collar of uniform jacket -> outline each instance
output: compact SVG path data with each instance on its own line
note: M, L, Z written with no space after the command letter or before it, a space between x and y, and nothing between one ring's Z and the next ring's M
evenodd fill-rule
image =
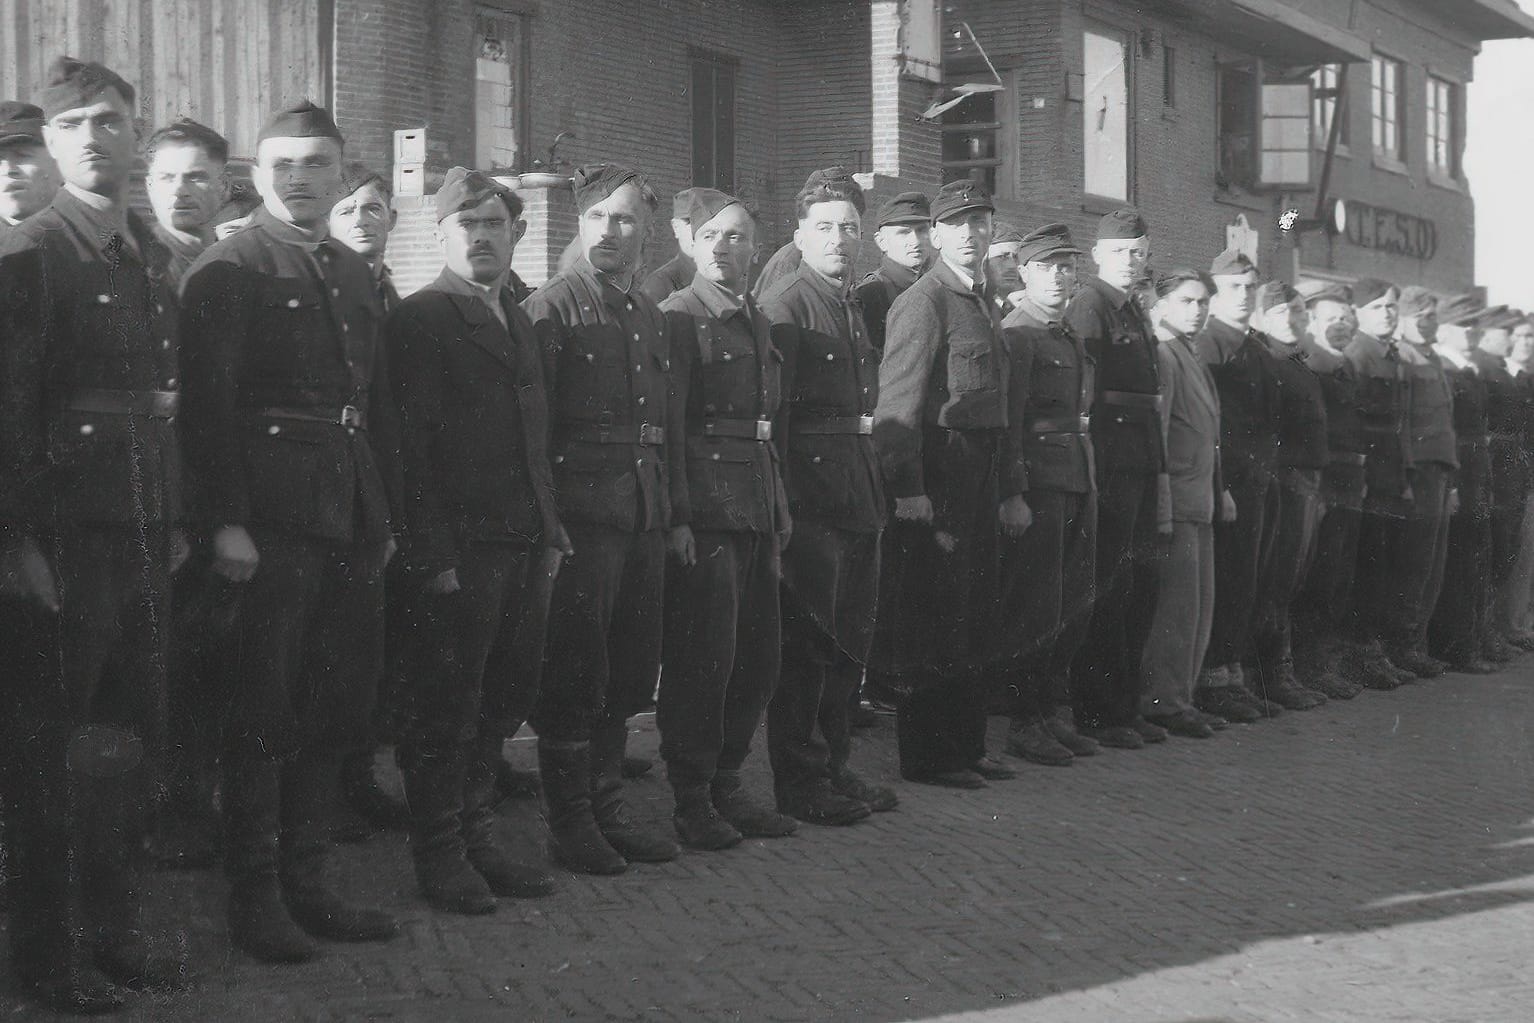
M1052 314L1031 300L1024 291L1022 296L1018 301L1009 319L1014 317L1027 325L1043 328L1054 326L1063 327L1063 312Z
M919 274L900 264L893 261L887 257L883 257L878 271L879 275L883 277L901 291L908 289L917 279Z
M502 283L494 292L462 277L450 269L444 267L437 280L436 287L441 292L471 300L475 308L482 310L487 317L495 315L489 305L490 301L497 300L515 305L515 299L510 293L505 274L501 279Z
M813 288L835 301L845 303L853 301L855 297L850 274L846 281L837 281L806 264L801 262L797 271Z
M633 302L633 292L619 288L610 275L598 271L584 255L572 265L571 270L574 274L585 282L592 295L616 311L632 308ZM636 286L633 291L638 291Z
M708 312L715 319L722 321L745 310L750 296L742 300L717 284L699 275L695 275L690 287Z
M260 227L274 240L312 253L329 244L339 244L327 233L324 237L316 238L310 236L298 228L277 218L263 205L252 214L250 223L252 227Z
M959 294L968 295L985 301L984 284L951 265L948 261L940 258L929 272L942 284L949 289Z
M1130 302L1130 295L1128 291L1117 288L1094 274L1085 279L1085 286L1091 288L1099 293L1116 309L1121 309Z
M112 241L122 233L122 225L104 211L97 209L78 197L68 188L59 188L51 205L57 214L77 232L94 243L98 251L110 261L117 259ZM144 253L147 245L153 243L153 234L134 210L130 209L126 211L126 226L131 237L124 239L126 249L131 252L136 247L138 253Z

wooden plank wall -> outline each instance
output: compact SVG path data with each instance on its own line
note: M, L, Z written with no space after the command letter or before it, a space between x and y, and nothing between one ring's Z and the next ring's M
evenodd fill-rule
M235 154L250 156L261 120L279 103L306 96L328 106L330 96L333 0L0 0L0 99L31 98L53 59L60 54L102 61L133 84L138 91L140 113L148 130L189 115L226 135Z

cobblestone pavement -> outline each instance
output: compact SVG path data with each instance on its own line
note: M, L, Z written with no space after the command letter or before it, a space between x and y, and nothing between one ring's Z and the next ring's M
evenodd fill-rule
M1534 944L1534 888L1534 656L1497 676L1445 678L1228 731L1204 742L1180 740L1134 753L1110 751L1065 769L1024 766L1021 779L967 794L901 784L902 807L849 829L804 829L799 836L632 870L616 880L563 876L561 892L543 901L503 902L497 915L471 919L431 913L415 897L403 840L391 835L343 851L349 892L400 913L405 934L389 946L328 946L322 959L299 968L263 968L229 951L223 932L220 879L214 874L158 874L157 917L188 920L199 986L178 998L140 998L131 1016L146 1020L907 1020L945 1018L993 1021L1529 1020L1534 991L1527 967ZM859 739L855 762L872 778L894 781L893 731L888 722ZM504 806L506 831L536 856L540 823L531 800ZM654 778L630 785L639 812L664 825L670 810L665 782ZM0 1014L35 1018L6 986ZM632 747L653 754L655 737L646 722ZM755 783L767 785L759 755Z

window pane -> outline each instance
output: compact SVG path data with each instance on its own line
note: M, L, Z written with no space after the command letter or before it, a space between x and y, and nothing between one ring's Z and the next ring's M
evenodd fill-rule
M475 59L475 148L476 166L480 168L516 168L520 155L517 113L520 102L518 91L518 69L515 62L521 53L521 24L519 15L481 11L476 18Z
M1108 30L1089 29L1083 32L1085 90L1083 112L1085 189L1088 193L1114 199L1127 200L1129 195L1129 144L1127 47L1124 35Z

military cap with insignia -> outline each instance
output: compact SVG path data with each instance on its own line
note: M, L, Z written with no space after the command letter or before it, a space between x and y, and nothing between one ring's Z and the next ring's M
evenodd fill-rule
M1063 255L1078 255L1083 252L1073 241L1068 226L1062 223L1052 223L1038 228L1022 238L1022 244L1018 254L1018 263L1025 264Z
M679 190L673 198L673 204L672 219L680 219L685 220L689 218L689 211L694 195L699 189L692 187Z
M1353 305L1357 307L1364 307L1378 300L1394 290L1399 297L1399 289L1392 283L1376 278L1362 278L1355 283L1352 288Z
M1024 241L1024 234L1017 226L1008 221L998 220L993 221L992 240L992 247L1003 244L1020 243Z
M994 212L994 202L986 190L974 182L966 179L946 183L939 190L931 205L932 223L938 223L970 210L978 209Z
M131 107L136 101L136 93L133 87L117 74L100 63L83 61L67 56L60 56L50 67L46 83L37 95L37 105L42 109L44 119L49 120L65 111L90 105L103 93L109 89L115 90Z
M328 111L306 98L273 113L263 125L258 134L257 145L271 138L302 138L321 137L333 139L338 144L344 145L343 136Z
M435 197L436 218L439 223L452 214L475 208L491 197L499 197L513 216L520 215L522 205L515 193L484 173L455 165L447 171L442 185Z
M1209 273L1213 276L1234 276L1257 272L1257 267L1245 253L1236 248L1228 248L1216 256L1210 267Z
M860 214L866 212L866 198L861 187L845 167L838 165L813 171L795 197L796 203L832 201L850 201Z
M1256 311L1263 312L1278 306L1286 305L1299 296L1299 292L1293 287L1282 281L1270 281L1260 286L1256 295Z
M0 147L16 144L43 145L42 128L45 121L42 109L32 104L16 101L6 101L0 104Z
M1148 226L1137 209L1125 207L1113 211L1103 216L1098 223L1097 240L1124 239L1134 239L1149 235Z
M619 163L592 163L577 167L573 174L573 190L578 211L583 213L592 206L606 199L624 185L632 182L644 188L645 181L638 171Z
M728 206L741 204L739 200L721 191L710 188L696 188L691 190L691 205L686 213L693 235Z
M1472 293L1464 293L1450 298L1439 304L1439 318L1441 323L1452 325L1468 325L1487 310L1485 304Z
M1403 317L1409 317L1420 316L1435 309L1438 304L1438 298L1433 292L1421 286L1415 285L1407 287L1401 291L1399 299L1399 314Z
M925 224L931 220L930 202L926 195L916 191L906 191L898 194L883 204L878 213L877 224L879 228L892 225L909 224Z

